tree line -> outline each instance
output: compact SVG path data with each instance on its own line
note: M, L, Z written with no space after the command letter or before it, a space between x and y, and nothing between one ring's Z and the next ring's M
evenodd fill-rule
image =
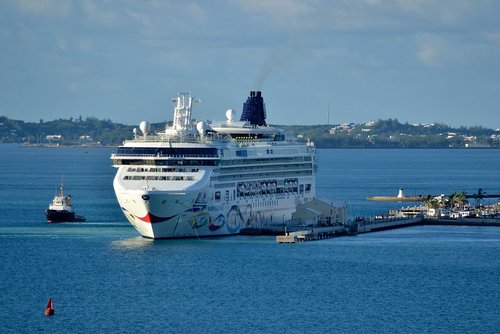
M400 123L396 118L361 124L324 124L307 126L303 125L276 125L284 130L289 136L300 141L313 140L317 148L454 148L462 148L469 144L479 145L496 148L500 147L500 131L478 126L453 128L443 124L421 125L414 125L407 123ZM28 122L10 119L4 116L0 116L0 143L46 143L57 142L64 145L75 145L92 143L103 145L118 145L127 139L131 139L134 126L126 125L114 122L109 119L99 119L95 117L62 119L50 121ZM153 131L165 128L165 123L152 124ZM54 135L61 136L54 139Z

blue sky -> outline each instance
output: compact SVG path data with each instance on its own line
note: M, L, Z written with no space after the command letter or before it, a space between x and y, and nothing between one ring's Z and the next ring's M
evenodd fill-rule
M480 125L500 129L500 0L212 0L208 1L68 0L0 0L0 114L11 118L32 121L93 116L132 125L144 120L163 122L172 118L172 99L179 91L190 91L203 102L195 107L194 116L200 120L225 119L225 109L232 108L239 112L250 90L262 90L267 108L267 122L271 124L327 124L397 118L400 122L421 123L443 123L454 126Z

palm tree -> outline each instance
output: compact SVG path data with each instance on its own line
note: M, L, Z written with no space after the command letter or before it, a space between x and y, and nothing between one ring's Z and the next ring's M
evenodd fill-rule
M437 198L430 195L429 194L426 198L425 202L424 202L427 207L427 214L430 214L432 208L433 215L437 214L436 213L435 209L439 208L438 198L437 200Z
M466 198L466 192L464 191L462 191L462 193L458 195L458 200L460 205L463 206L463 205L468 203L467 199Z
M440 208L447 208L449 204L449 198L443 195L439 196L438 195L437 201L439 205Z
M476 198L476 206L481 206L481 202L482 202L486 193L482 188L479 188L476 195L475 193L474 196L475 200Z
M437 199L431 195L427 195L425 202L425 203L428 208L433 208L435 209L439 207L439 204Z
M448 201L450 205L452 208L457 207L459 206L459 202L458 198L459 196L457 192L453 192L448 198Z

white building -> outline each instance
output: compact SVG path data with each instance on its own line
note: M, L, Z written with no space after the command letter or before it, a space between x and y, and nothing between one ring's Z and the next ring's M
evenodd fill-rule
M300 221L306 225L332 225L345 224L347 221L347 206L345 202L333 202L326 200L322 200L315 198L312 200L303 204L297 205L296 212L292 213L292 220L296 221Z

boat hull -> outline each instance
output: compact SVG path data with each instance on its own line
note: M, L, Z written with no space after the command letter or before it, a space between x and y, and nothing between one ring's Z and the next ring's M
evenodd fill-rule
M194 204L199 192L195 191L165 191L157 192L153 191L117 190L116 194L122 210L127 219L143 237L155 239L176 238L186 238L231 235L239 233L239 229L242 222L234 220L228 223L225 215L219 213L220 208L212 208L212 212L208 211L207 203L201 204Z
M66 210L56 210L46 209L45 214L49 223L53 223L74 222L84 222L86 219L83 217L75 214L74 212Z
M274 207L257 206L250 201L240 201L236 203L216 203L211 201L201 204L196 202L200 192L196 191L171 192L163 191L143 191L120 189L115 189L118 201L126 218L143 237L154 239L195 238L204 237L227 236L239 234L241 229L246 227L263 226L282 223L290 218L298 198L294 196L288 196L272 202L277 203Z

